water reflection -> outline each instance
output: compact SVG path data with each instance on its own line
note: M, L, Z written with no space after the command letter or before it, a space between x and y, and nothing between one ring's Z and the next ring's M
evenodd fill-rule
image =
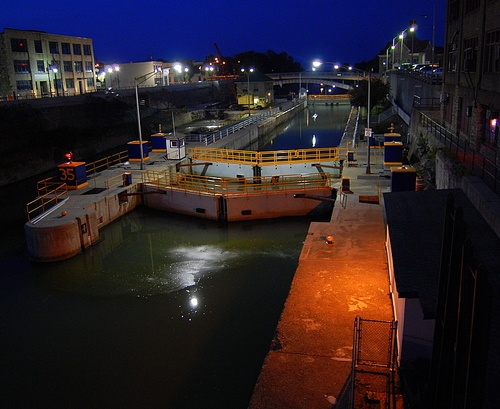
M275 130L273 134L268 136L267 144L260 150L274 150L315 148L334 147L339 145L341 139L345 128L345 124L351 108L350 105L337 105L309 104L309 106L305 109L283 128Z
M290 224L278 220L264 222L258 221L231 224L223 227L212 221L200 221L177 215L161 213L145 209L131 214L102 230L100 242L84 253L69 260L49 265L41 264L34 266L38 279L39 285L45 289L98 296L125 296L144 297L175 292L199 285L200 281L209 279L223 271L237 270L252 264L257 259L272 258L286 260L296 257L295 246L291 247L287 246ZM266 234L271 227L278 236ZM302 219L301 226L306 223Z

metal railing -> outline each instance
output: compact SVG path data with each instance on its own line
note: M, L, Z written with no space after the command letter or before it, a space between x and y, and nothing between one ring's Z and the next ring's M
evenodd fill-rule
M46 211L57 204L67 196L68 187L67 184L59 180L59 175L38 181L36 186L37 192L37 197L26 205L27 214L28 220L32 220L36 216ZM101 172L108 169L114 165L122 162L128 160L128 151L122 151L90 163L86 164L86 172L87 178L95 178ZM105 180L103 188L108 189L123 183L122 175Z
M330 186L331 175L324 173L319 173L273 176L230 178L224 178L158 171L149 170L143 174L143 183L147 186L154 187L160 189L167 189L213 196L242 196L272 194L282 194L283 192L298 193L306 191L317 190L323 189Z
M188 149L188 152L194 161L209 161L246 164L251 165L276 165L286 163L330 161L336 161L340 160L342 151L347 149L336 147L324 148L314 148L290 150L268 151L257 152L253 151L237 150L198 147Z
M270 110L264 110L257 115L253 115L246 118L245 119L234 124L223 128L212 133L204 134L190 134L186 135L186 141L189 142L202 143L208 145L226 137L257 122L261 121L267 118L276 114L280 110L277 108Z
M500 173L497 164L497 152L492 152L493 158L489 158L477 152L471 147L468 139L461 137L440 125L423 112L419 112L419 121L420 125L426 128L428 132L432 134L443 146L447 147L450 151L459 161L468 172L480 178L496 193L500 193Z
M241 130L255 123L263 121L270 117L279 115L297 107L299 105L304 103L304 101L296 100L298 101L291 101L287 107L280 107L262 110L259 114L252 115L240 121L211 133L203 134L190 134L186 135L186 142L197 143L201 143L207 146ZM241 111L245 113L249 111Z
M128 160L128 151L122 151L117 153L98 160L97 161L86 164L86 173L88 177L96 174L104 170L108 169L112 166L116 164L121 163Z
M45 212L67 198L67 185L64 183L57 183L46 179L37 183L37 189L39 194L37 198L27 204L26 209L29 222L34 218Z

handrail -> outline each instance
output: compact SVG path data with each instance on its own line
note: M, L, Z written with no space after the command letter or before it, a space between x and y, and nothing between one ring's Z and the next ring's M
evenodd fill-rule
M500 191L500 170L497 164L496 152L493 158L489 158L473 149L466 138L460 138L460 135L455 134L440 125L423 112L419 112L419 123L424 127L442 144L450 150L467 170L474 175L482 179L491 189L497 193Z
M117 153L98 160L90 163L86 164L86 170L87 176L89 176L99 172L103 170L109 169L112 165L128 160L128 151L122 151Z
M251 195L274 194L286 192L300 192L313 189L319 190L324 188L330 186L331 175L326 173L319 173L256 177L224 178L177 173L162 171L147 170L144 174L144 184L150 186L160 189L167 189L213 196L246 196Z
M259 152L253 151L209 148L205 147L197 147L188 149L189 154L193 160L222 162L233 163L244 163L252 165L271 165L288 163L325 161L336 161L340 160L341 154L341 148L336 147L322 148L311 148L290 150L268 151Z
M28 221L32 220L33 216L38 216L59 203L62 200L66 198L67 194L67 185L64 183L48 183L46 184L42 183L43 189L38 191L44 191L46 192L30 202L26 206ZM55 188L49 190L49 186L55 186ZM49 179L45 179L43 182L47 181Z

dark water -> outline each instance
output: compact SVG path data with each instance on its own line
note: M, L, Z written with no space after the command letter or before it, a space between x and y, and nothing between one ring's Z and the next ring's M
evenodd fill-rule
M33 181L1 190L3 213L1 221L2 233L0 252L0 382L0 408L246 408L271 341L290 286L310 220L305 218L291 218L237 223L221 226L216 223L143 209L128 215L101 231L101 241L85 253L66 261L52 264L37 264L29 262L23 236L24 204L32 197ZM279 145L281 137L295 142L297 128L300 141L312 128L299 121L273 142ZM319 107L317 121L336 109L328 106L322 114ZM336 117L339 129L345 126L346 114ZM325 128L334 129L333 121L318 128Z
M345 128L346 122L350 109L350 105L336 105L312 104L310 103L306 109L275 134L268 145L261 150L275 150L298 149L333 147L338 146L340 142Z

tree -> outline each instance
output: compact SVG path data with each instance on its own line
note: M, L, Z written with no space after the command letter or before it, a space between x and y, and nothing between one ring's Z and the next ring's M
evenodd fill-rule
M386 83L380 78L371 79L370 86L370 106L373 107L385 101L387 96L390 91L390 85ZM351 104L355 106L366 107L368 106L368 80L363 80L359 82L358 86L348 91L348 94L351 101Z
M277 53L269 49L266 53L261 53L253 51L249 51L241 53L235 55L235 59L241 67L253 67L258 71L263 73L284 72L298 72L303 70L299 62L294 61L293 57L289 56L286 52Z
M8 75L1 72L0 73L0 96L5 96L11 93L12 91L12 87L10 83Z

